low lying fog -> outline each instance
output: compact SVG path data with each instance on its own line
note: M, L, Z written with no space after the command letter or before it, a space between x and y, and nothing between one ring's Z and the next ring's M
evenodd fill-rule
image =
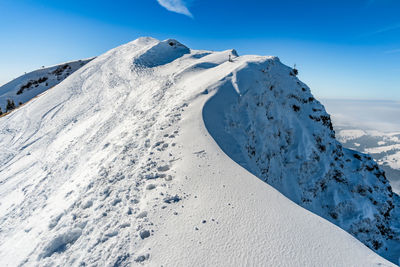
M354 100L332 99L322 99L321 101L328 113L332 115L333 124L337 126L354 127L355 129L370 130L376 130L384 132L400 131L400 102L395 101L369 100Z

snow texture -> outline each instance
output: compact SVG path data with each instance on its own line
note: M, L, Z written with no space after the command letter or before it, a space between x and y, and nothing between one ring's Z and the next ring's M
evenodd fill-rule
M158 41L152 38L141 38L109 51L88 63L52 89L0 120L0 266L11 266L286 266L391 266L398 261L398 213L399 205L398 196L392 193L379 168L368 156L345 149L335 140L328 115L306 87L276 57L238 56L234 50L219 52L191 50L175 40ZM384 259L366 246L378 252Z

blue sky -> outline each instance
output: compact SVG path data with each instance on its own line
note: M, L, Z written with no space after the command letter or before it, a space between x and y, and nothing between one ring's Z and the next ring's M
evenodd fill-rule
M241 54L277 55L287 66L297 64L300 73L299 77L310 86L315 96L329 98L374 99L383 99L400 100L400 0L343 0L332 1L310 0L282 0L278 1L260 0L232 1L220 0L125 0L104 1L102 0L70 1L38 0L0 0L0 85L30 70L70 60L95 56L119 45L135 39L140 36L152 36L159 39L174 38L194 49L224 50L234 48Z

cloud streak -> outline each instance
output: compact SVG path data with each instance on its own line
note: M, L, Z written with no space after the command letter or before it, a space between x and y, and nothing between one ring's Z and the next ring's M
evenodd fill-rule
M400 49L392 49L394 50L390 50L383 52L386 54L391 54L400 53Z
M398 30L400 29L400 24L396 24L387 27L376 30L372 32L366 33L360 35L355 38L357 41L357 39L366 38L374 36L381 34L383 34Z
M394 25L380 29L376 31L371 33L371 35L374 35L388 32L400 29L400 24L395 24L397 25Z
M158 3L163 7L172 12L173 12L185 15L190 17L193 18L193 16L186 5L183 0L157 0Z

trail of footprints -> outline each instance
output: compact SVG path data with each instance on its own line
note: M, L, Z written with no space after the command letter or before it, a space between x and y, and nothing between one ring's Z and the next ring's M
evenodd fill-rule
M75 244L88 249L85 253L92 255L87 259L79 259L79 266L85 266L96 265L97 262L107 262L114 266L124 266L131 262L142 263L151 258L151 251L136 252L140 248L145 248L145 241L152 236L157 227L149 218L150 213L165 210L172 215L178 215L176 209L179 202L189 196L174 187L173 180L177 178L173 169L174 163L181 159L172 153L174 147L179 146L174 142L179 133L179 128L177 124L181 119L181 114L187 104L173 109L166 117L166 121L160 125L150 121L144 128L131 135L126 133L120 134L124 145L119 148L119 155L106 164L98 167L98 178L92 181L83 192L82 200L75 203L66 211L52 219L48 227L58 233L54 237L51 242L43 246L40 258L45 262L51 263L51 256L56 253L69 257L68 248ZM147 132L156 132L158 138L148 137L143 144L131 142ZM112 144L106 143L103 149L112 149ZM119 255L115 258L104 258L106 255ZM156 131L148 130L157 126ZM93 238L93 233L97 233L97 237ZM64 197L70 197L71 192ZM108 253L114 250L118 253ZM183 209L183 204L178 207ZM142 115L142 121L146 116ZM123 251L127 252L121 255ZM69 262L73 263L74 259Z

